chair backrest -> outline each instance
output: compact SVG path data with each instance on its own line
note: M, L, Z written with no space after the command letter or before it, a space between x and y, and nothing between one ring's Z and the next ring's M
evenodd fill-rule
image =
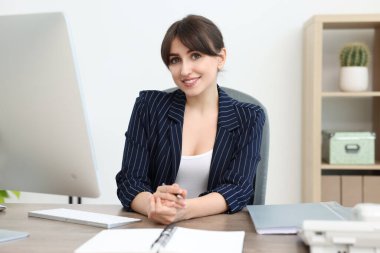
M269 121L267 111L264 105L259 101L255 98L249 95L234 89L223 87L221 87L229 96L241 102L245 102L253 104L258 105L263 108L266 118L265 123L263 129L262 140L260 152L261 160L258 165L255 178L254 179L254 186L255 190L254 195L249 204L261 205L265 204L266 191L267 177L268 166L269 150Z
M262 103L255 98L249 95L237 90L231 88L221 87L229 96L239 101L258 105L263 108L266 118L263 130L262 140L260 152L261 160L258 165L255 178L253 183L255 191L254 195L248 204L261 205L265 204L266 191L267 177L268 166L269 150L269 121L267 111L265 107ZM175 88L171 88L164 91L171 92L177 89Z

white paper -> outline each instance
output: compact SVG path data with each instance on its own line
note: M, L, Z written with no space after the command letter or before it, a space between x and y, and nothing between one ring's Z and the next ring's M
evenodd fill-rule
M76 250L75 253L102 253L109 252L107 253L126 252L133 252L137 253L150 252L151 245L161 233L162 229L113 229L111 230L104 230L100 232Z
M243 250L243 246L245 231L219 231L199 230L184 228L179 227L174 234L169 242L166 246L164 252L167 253L181 252L182 253L195 253L193 252L202 253L216 252L221 253L241 253Z
M232 253L241 253L243 249L245 231L213 231L182 228L178 226L164 249L160 249L160 253L187 253L194 252L201 253L205 252ZM152 243L157 239L162 231L162 229L114 229L112 230L104 230L100 232L77 249L74 253L118 253L122 252L135 253L147 253L152 252L151 247Z

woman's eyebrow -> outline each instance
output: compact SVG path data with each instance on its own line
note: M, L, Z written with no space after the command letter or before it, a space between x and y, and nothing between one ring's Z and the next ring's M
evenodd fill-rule
M171 53L170 52L169 57L172 56L179 56L179 54L177 53ZM193 52L197 52L198 51L189 49L187 52L187 54L189 54Z

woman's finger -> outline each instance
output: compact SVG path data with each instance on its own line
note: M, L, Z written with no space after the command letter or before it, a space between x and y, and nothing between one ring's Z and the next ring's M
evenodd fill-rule
M170 185L165 185L165 184L161 186L160 185L157 189L158 192L166 193L169 193L177 195L178 194L182 194L184 189L182 189L179 185L175 183L176 184Z
M161 200L162 204L163 205L167 207L170 207L180 209L185 207L185 205L183 204L179 204L176 202L175 201Z
M167 193L157 192L153 194L157 197L160 197L162 200L177 201L178 197L175 195L171 193Z
M152 195L151 194L149 201L148 214L148 218L151 218L154 213L156 212L156 208L155 197Z
M165 201L160 198L161 197L155 196L151 198L155 201L153 202L155 203L150 206L154 207L154 212L151 212L148 218L162 224L168 224L172 223L175 219L177 214L177 209L175 208L164 205Z

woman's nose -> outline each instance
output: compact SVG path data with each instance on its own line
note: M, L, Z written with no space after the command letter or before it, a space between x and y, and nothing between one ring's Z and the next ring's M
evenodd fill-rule
M181 67L181 75L184 76L189 76L187 75L191 74L192 70L192 64L188 61L183 61Z

